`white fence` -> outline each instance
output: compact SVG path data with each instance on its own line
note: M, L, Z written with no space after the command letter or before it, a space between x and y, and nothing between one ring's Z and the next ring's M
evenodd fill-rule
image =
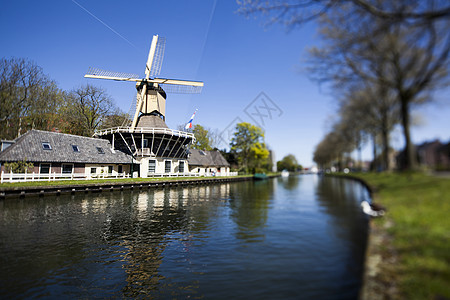
M67 180L83 180L100 179L123 178L129 178L130 176L129 174L123 173L107 174L109 173L98 174L94 174L74 173L70 174L52 173L44 174L34 173L4 173L2 170L0 178L0 183L9 182L9 183L16 182L44 181Z
M2 170L0 179L0 183L24 182L37 181L45 181L68 180L80 180L103 179L126 178L130 178L130 174L122 173L107 174L109 173L95 174L74 173L70 174L52 173L47 174L31 173L4 173ZM228 174L219 172L214 174L208 173L201 175L198 173L157 173L149 174L148 177L198 177L202 176L211 177L238 176L238 172L228 172Z
M203 173L205 174L197 173L148 173L147 177L152 177L150 178L157 177L198 177L202 176L207 177L220 177L233 176L237 176L239 172L231 172L225 173L218 172L214 173Z

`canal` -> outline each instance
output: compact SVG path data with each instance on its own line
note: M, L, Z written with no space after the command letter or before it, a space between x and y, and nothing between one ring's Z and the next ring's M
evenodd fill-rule
M337 178L302 175L287 178L185 187L88 194L65 195L52 197L0 200L0 298L135 298L180 299L189 298L220 299L357 299L361 285L369 219L361 212L359 203L370 196L359 182Z

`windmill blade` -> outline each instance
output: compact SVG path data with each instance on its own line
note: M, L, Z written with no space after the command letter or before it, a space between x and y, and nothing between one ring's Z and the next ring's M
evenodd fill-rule
M88 71L85 75L84 77L87 78L106 79L122 81L136 81L134 82L142 81L142 79L140 79L139 75L130 73L115 72L102 70L97 68L94 68L90 67Z
M150 69L150 77L154 77L159 75L160 73L165 50L166 38L162 37L158 37L152 63Z
M149 79L148 82L153 83L163 84L170 85L181 85L190 86L203 87L204 83L199 81L190 81L186 80L170 79L159 78L155 78L153 79Z
M171 79L156 78L148 80L148 82L155 83L159 84L165 91L169 93L188 94L195 94L200 93L204 84L203 82L195 81L191 81Z
M201 93L202 89L202 86L179 85L175 84L160 84L160 85L164 90L164 91L168 93L181 94L197 94Z
M157 70L153 70L155 58L157 51L160 55L162 50L162 54L163 54L165 46L165 39L161 38L160 39L158 35L154 35L152 39L147 62L146 64L146 68L145 72L147 80L151 76L155 76L154 73L159 71L162 63L162 57L159 58L161 59L156 59L155 67L156 69ZM158 41L161 39L161 42ZM161 48L162 45L162 49Z

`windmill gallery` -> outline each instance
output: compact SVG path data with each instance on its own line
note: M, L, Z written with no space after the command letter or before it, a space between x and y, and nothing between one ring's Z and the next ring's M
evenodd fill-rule
M166 93L199 93L204 82L157 78L160 72L165 48L165 38L155 35L152 40L145 70L145 77L141 78L135 74L112 72L91 68L84 77L99 79L136 82L137 95L134 116L126 121L123 126L96 131L93 138L44 131L32 130L12 141L2 143L2 150L0 154L1 170L5 171L4 162L26 161L34 164L34 172L40 174L83 174L88 177L104 174L114 176L123 175L136 177L210 175L229 176L230 172L229 164L218 151L205 151L190 149L195 140L194 134L187 132L168 128L165 122Z

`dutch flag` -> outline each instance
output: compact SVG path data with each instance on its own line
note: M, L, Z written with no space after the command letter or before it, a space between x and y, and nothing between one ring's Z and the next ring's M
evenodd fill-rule
M196 109L192 116L191 117L191 118L187 124L186 123L185 129L191 129L192 127L192 123L194 118L197 111L197 109Z

